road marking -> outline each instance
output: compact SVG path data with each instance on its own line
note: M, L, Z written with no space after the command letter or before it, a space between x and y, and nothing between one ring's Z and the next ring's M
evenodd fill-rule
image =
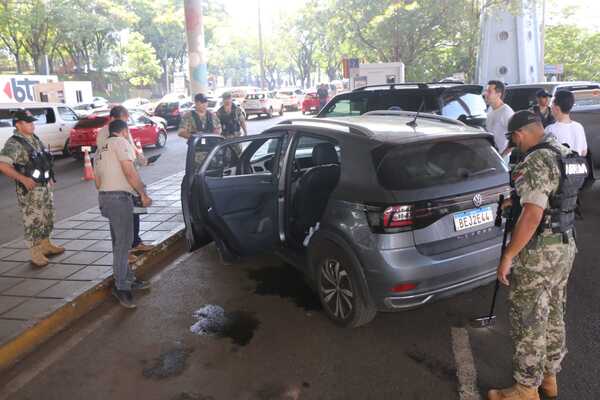
M479 392L477 388L477 374L469 340L468 331L464 328L451 327L451 331L453 352L455 359L455 363L457 370L457 375L459 383L459 392L460 400L481 400Z
M39 375L55 363L63 358L66 354L72 350L88 336L94 332L98 331L102 325L122 309L116 305L99 319L82 329L62 345L52 351L42 359L30 367L26 367L26 370L20 373L8 382L0 394L0 400L6 400L12 395L18 392L25 386L35 379ZM153 277L150 281L154 282L159 281L165 273L173 269L191 257L194 253L189 253L181 256L171 263L171 265Z
M117 313L121 308L115 306L111 311L80 331L80 332L72 337L63 344L51 352L41 360L18 375L8 382L0 395L0 400L8 399L12 395L16 393L29 383L45 370L64 357L64 355L73 349L84 339L92 333L96 331L109 319Z

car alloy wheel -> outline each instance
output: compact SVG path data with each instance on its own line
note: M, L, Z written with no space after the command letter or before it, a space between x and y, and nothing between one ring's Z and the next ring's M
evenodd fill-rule
M167 139L167 135L165 131L164 130L160 130L158 133L156 145L156 147L161 148L162 148L166 145Z
M332 258L328 258L322 263L320 271L321 275L319 291L324 305L327 309L328 313L335 318L341 321L347 320L354 310L355 295L351 279L348 272L338 260Z

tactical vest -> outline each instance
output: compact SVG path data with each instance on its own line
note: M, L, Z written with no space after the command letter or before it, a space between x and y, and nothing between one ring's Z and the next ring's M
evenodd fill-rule
M191 111L196 127L196 132L192 132L195 133L213 133L214 127L213 122L212 113L209 111L206 112L206 126L204 126L204 125L200 119L199 116L195 110Z
M13 134L12 138L21 144L27 149L29 160L28 164L15 164L14 167L20 173L32 179L38 184L45 185L51 180L55 182L54 176L52 155L42 146L42 150L38 151L31 143L24 138ZM34 139L41 144L41 140L35 135L33 135Z
M232 104L232 111L229 113L225 112L224 107L218 114L222 127L222 135L232 135L239 132L241 128L241 126L237 117L236 106Z
M560 151L548 143L541 143L530 149L527 153L528 155L537 150L546 149L553 152L558 156L556 157L561 174L558 190L549 198L549 205L545 212L538 230L538 234L549 228L554 233L560 233L564 234L575 227L575 211L577 204L578 193L583 186L590 173L586 158L579 156L576 152L572 152L567 155L563 155Z

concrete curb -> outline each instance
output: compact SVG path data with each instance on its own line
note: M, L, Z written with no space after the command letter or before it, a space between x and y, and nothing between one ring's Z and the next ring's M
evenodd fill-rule
M0 371L6 370L29 354L46 341L95 308L111 296L112 275L64 304L58 309L54 310L31 326L17 334L0 347ZM184 229L180 228L166 233L155 249L141 256L133 267L137 274L141 275L146 274L179 249L183 250Z

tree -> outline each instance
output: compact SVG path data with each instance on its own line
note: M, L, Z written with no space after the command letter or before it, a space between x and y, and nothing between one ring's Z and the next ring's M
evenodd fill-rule
M549 64L564 64L564 70L563 78L567 80L596 80L600 79L600 72L597 67L600 63L600 33L593 33L578 26L574 25L558 25L547 28L545 38L545 62Z
M22 73L22 56L25 50L25 43L22 33L25 29L22 19L19 17L22 13L21 9L23 4L18 1L12 0L4 0L0 2L0 43L13 57L15 61L17 73Z
M130 35L128 42L124 49L126 59L123 73L124 77L134 86L139 87L146 87L154 84L161 75L161 68L157 59L153 46L145 42L143 36L137 32Z

